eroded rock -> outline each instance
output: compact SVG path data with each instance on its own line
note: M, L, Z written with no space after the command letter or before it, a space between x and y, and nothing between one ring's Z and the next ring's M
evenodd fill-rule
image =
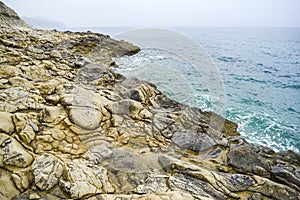
M16 170L12 175L12 178L14 182L18 189L22 192L26 191L31 185L33 181L33 175L31 169L31 167L28 167L28 168Z
M277 166L273 166L271 170L271 172L275 177L278 180L288 185L297 189L299 189L300 187L300 169L298 168L295 169L294 167L287 165L282 165L278 164Z
M63 167L64 163L61 160L50 154L43 154L45 155L38 156L34 162L32 166L33 170L34 180L35 184L39 189L44 190L49 190L55 186L56 185L57 185L60 179L63 174Z
M187 133L181 132L175 132L172 137L172 141L176 144L182 149L188 149L196 152L208 150L209 149L215 145L216 145L216 142L210 137L208 135L195 132L185 132Z
M20 192L16 187L15 184L12 179L11 174L9 171L0 168L0 198L3 199L11 199L21 193Z
M26 27L20 29L15 26L22 24L16 15L0 3L0 21L7 20L1 25L0 36L0 199L7 199L160 199L164 200L203 199L299 199L300 167L300 156L291 151L276 153L268 148L251 145L239 137L236 124L210 112L203 112L198 108L190 107L172 100L158 90L155 85L135 78L127 78L108 67L117 66L111 56L130 55L139 51L139 48L124 41L117 41L107 36L90 32L79 33L39 30Z
M103 117L102 113L92 108L86 107L77 107L71 106L73 107L69 107L69 111L68 114L71 121L72 122L76 125L84 129L91 130L93 130L99 128L101 122Z
M261 156L254 151L256 150L251 148L253 147L249 145L244 145L242 146L235 146L231 149L229 153L228 152L229 164L230 164L240 171L248 172L256 174L263 176L267 176L270 169L270 167L267 161Z
M28 25L23 21L21 19L14 10L13 10L5 5L4 3L0 2L0 19L1 25L9 26L14 27L14 26L21 27L28 27Z
M183 200L181 199L190 200L194 200L195 198L191 195L185 192L179 191L169 191L171 192L159 193L153 194L153 193L141 195L135 194L128 195L124 194L106 194L100 195L93 197L87 199L91 200L103 200L101 199L110 200L122 199L127 200Z
M12 118L13 115L10 113L4 112L0 112L0 131L4 132L5 133L9 134L13 132L15 128Z
M24 147L15 139L5 134L1 133L0 134L0 166L3 167L8 167L10 166L22 168L28 167L33 161L34 159L32 155L28 153Z
M76 199L89 196L95 195L101 193L111 193L115 191L108 179L107 170L101 166L91 165L87 162L82 160L74 160L66 165L65 168L64 178L60 180L60 185L64 191L70 194L71 198L75 198Z

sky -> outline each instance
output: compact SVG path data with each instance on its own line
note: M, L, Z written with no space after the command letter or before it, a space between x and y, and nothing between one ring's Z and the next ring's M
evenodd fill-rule
M300 0L0 0L15 10L20 16L41 18L64 23L67 27L86 27L109 26L206 26L217 26L254 27L258 26L269 27L300 27Z

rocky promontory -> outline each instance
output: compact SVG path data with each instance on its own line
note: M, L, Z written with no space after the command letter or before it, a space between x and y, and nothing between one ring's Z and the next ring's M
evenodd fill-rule
M210 122L210 113L204 113L200 109L187 106L172 100L158 90L155 85L141 80L125 77L113 71L113 67L117 66L112 57L136 54L140 48L124 41L116 41L108 36L89 32L63 32L32 29L21 20L16 13L0 2L0 49L1 53L0 62L0 199L81 199L100 200L135 199L148 200L217 199L300 199L300 156L292 151L277 153L266 147L256 146L247 142L238 135L236 124L226 120L222 132Z

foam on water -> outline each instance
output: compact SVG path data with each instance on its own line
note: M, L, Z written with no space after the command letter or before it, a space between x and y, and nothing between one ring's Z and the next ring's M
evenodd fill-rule
M222 76L225 87L227 100L225 117L239 124L239 133L251 143L268 146L277 151L282 151L290 149L300 153L300 101L300 29L273 29L263 28L259 29L211 28L183 28L178 30L193 38L203 49L209 53L215 62ZM213 101L203 78L188 64L174 57L154 49L149 50L142 50L139 54L129 57L118 58L117 62L121 67L117 70L127 76L135 76L157 84L158 88L174 99L193 106L197 106L204 110L213 110Z
M271 116L264 112L257 112L249 110L242 110L238 108L229 108L226 112L226 117L233 121L238 122L239 126L238 130L244 138L253 143L270 147L276 151L295 150L293 151L299 152L300 147L300 143L298 140L298 135L297 130L299 127L290 123L286 121L281 121L277 119L273 116Z

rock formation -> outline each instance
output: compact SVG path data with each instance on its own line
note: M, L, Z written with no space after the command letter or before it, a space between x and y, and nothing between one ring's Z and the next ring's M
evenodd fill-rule
M112 59L113 56L131 55L139 51L138 47L123 41L116 41L107 36L90 32L79 33L38 30L24 26L20 28L15 25L23 24L14 13L1 3L0 58L0 199L88 199L92 200L139 199L171 200L194 199L300 199L300 156L290 151L281 153L276 153L268 148L255 146L249 143L237 135L235 123L225 120L225 128L221 133L209 122L211 113L203 113L200 109L187 106L170 99L159 91L153 84L133 78L127 78L114 72L111 67L116 65ZM7 18L12 18L14 23L5 23Z
M22 27L27 27L28 29L28 25L22 21L15 11L8 7L3 3L0 0L0 24L3 25L11 27L17 27L21 28Z

